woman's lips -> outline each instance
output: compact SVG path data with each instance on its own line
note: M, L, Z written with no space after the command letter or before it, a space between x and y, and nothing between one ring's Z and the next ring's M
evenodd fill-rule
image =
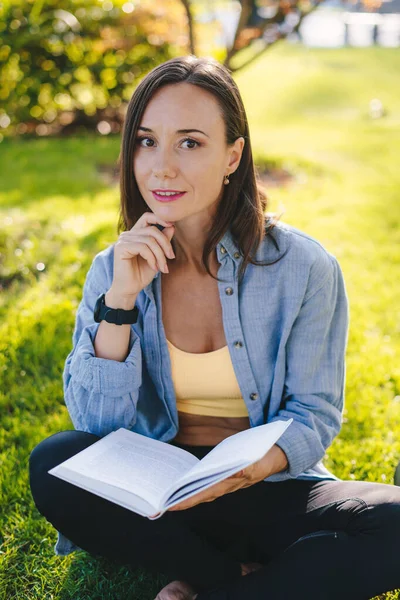
M164 196L166 195L161 195L156 192L152 191L153 195L155 199L161 202L169 202L181 198L186 192L177 193L172 195Z

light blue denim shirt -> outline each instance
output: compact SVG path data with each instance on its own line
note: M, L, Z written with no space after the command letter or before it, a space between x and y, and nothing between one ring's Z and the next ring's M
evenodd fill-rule
M336 258L314 238L280 221L270 234L266 235L257 252L256 259L276 263L269 266L248 265L242 283L238 287L238 271L242 258L229 230L217 245L219 289L225 335L236 377L248 410L251 427L278 420L294 419L277 443L288 456L288 469L264 479L269 483L289 479L339 479L321 464L325 452L341 429L344 400L345 364L349 320L347 295L341 269ZM159 271L150 284L139 293L136 303L140 318L131 327L129 354L123 362L96 357L93 344L99 324L93 318L94 305L99 295L108 291L112 284L114 243L95 256L86 277L82 299L77 310L72 349L66 360L63 376L65 401L75 429L103 436L122 427L168 443L176 436L179 426L169 353L162 321L160 275ZM79 548L59 533L55 549L56 554L65 555Z

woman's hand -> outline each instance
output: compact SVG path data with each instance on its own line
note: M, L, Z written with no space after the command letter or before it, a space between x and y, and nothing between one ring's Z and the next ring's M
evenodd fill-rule
M288 464L286 454L275 444L260 460L230 477L185 500L169 509L171 511L188 509L202 502L210 502L221 496L250 486L263 480L273 474L286 468Z
M210 502L221 496L249 486L254 484L250 479L251 475L250 467L242 470L238 473L218 483L182 502L168 509L170 511L183 510L189 508L203 502Z
M151 282L158 270L168 274L167 258L175 258L171 240L175 232L174 225L161 219L151 212L145 212L130 230L121 233L114 247L114 267L112 284L110 289L115 297L126 298L135 296ZM162 232L154 225L161 225L165 227Z

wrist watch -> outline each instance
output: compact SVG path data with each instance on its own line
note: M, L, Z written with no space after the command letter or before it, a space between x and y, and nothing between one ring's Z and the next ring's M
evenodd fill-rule
M128 324L133 324L137 322L139 311L136 306L130 310L125 310L120 308L116 309L105 306L105 293L102 293L97 299L94 309L94 320L99 323L103 320L117 325Z

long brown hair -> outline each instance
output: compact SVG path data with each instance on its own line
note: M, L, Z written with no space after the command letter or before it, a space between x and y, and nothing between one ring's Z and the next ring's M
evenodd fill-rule
M267 197L259 181L253 161L247 118L239 90L228 69L212 57L196 57L194 54L170 59L154 68L144 77L135 90L128 105L123 129L120 154L118 160L120 171L120 210L118 226L118 233L129 230L149 208L139 191L133 172L133 159L137 132L144 110L155 92L167 84L186 82L200 87L213 94L220 106L225 125L225 138L227 146L233 144L238 137L242 136L245 142L239 166L230 176L229 185L224 186L223 194L203 249L202 262L208 274L218 280L210 271L209 257L229 227L243 258L239 271L239 282L242 278L249 262L260 267L275 263L256 262L254 256L265 235L269 235L279 219L275 215L271 218L266 219ZM272 242L277 246L275 238L271 235Z

